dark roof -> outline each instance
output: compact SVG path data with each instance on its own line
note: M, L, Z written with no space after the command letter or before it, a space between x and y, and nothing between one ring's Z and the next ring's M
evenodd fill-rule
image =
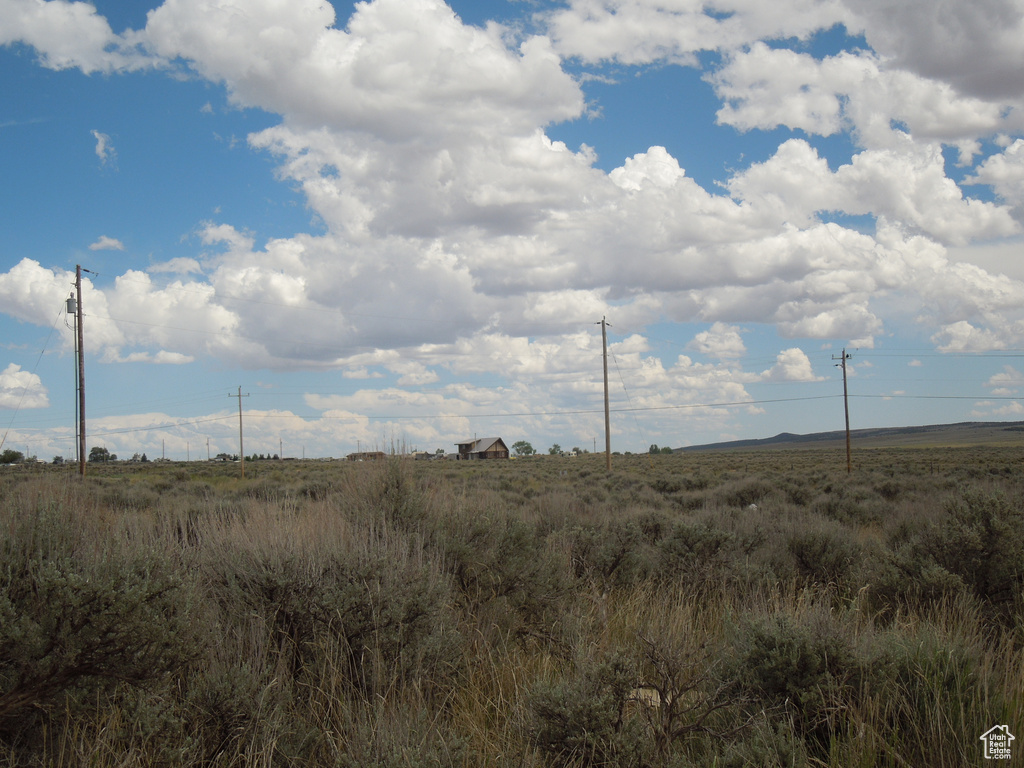
M505 445L500 437L487 437L489 438L469 439L455 443L460 447L466 445L470 446L469 452L485 452L493 448L496 443L500 442Z

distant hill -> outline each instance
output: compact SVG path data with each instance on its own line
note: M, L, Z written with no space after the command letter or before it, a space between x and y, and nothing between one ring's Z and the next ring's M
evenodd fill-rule
M955 424L863 429L851 430L851 443L858 447L930 447L1024 445L1024 422L964 422ZM831 448L845 447L845 430L800 435L783 432L773 437L724 442L684 447L678 451L712 451L825 447Z

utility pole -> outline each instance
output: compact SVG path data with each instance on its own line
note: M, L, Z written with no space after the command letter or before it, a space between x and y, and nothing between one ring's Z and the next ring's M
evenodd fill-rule
M847 470L848 474L852 473L851 454L850 425L848 402L847 369L846 361L853 356L848 355L844 347L837 367L841 367L843 378L843 389L844 403ZM834 355L833 360L837 359Z
M82 283L81 279L82 269L80 265L76 265L76 278L75 283L77 303L76 312L77 355L78 369L78 407L79 413L78 436L79 470L82 477L86 475L86 435L85 392L84 357L83 330Z
M242 395L240 386L239 385L237 395L228 394L228 397L237 397L239 405L239 428L240 456L241 477L244 479L244 463L245 459L244 455L243 432L242 409L242 397L248 397L249 394Z
M78 391L79 387L77 325L77 302L75 293L73 290L66 301L66 314L72 317L74 324L72 331L74 354L73 360L74 372L74 401L75 415L74 420L75 438L74 443L75 463L78 463L80 455L78 440L79 429L78 418Z
M602 333L603 359L604 403L606 470L611 472L611 450L610 427L609 392L608 377L607 338L606 328L608 325L604 316L600 322Z

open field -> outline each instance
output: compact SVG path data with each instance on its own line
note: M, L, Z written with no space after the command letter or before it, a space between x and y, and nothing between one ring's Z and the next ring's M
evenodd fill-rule
M251 462L242 480L234 464L91 465L84 483L68 467L12 467L0 472L0 766L651 766L962 766L983 764L981 735L997 724L1024 731L1024 446L860 449L848 476L842 449L689 453L616 457L608 474L602 455L489 462Z

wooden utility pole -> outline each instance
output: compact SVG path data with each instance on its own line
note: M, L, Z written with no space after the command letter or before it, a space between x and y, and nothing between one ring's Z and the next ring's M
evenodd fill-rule
M237 397L239 406L239 426L240 458L241 476L244 480L244 464L245 460L244 453L243 432L242 409L242 397L248 397L249 394L242 395L240 386L239 385L237 395L228 394L228 397Z
M837 366L841 368L843 377L844 410L845 414L845 430L846 448L847 470L848 474L852 473L851 452L850 425L848 402L847 369L846 361L851 358L844 348ZM833 360L838 359L833 355Z
M608 325L604 316L600 322L602 330L603 360L604 404L606 460L606 467L607 471L611 472L611 450L610 427L609 392L608 377L607 338L606 328Z
M76 311L77 356L78 370L78 407L79 413L78 436L79 470L82 477L86 476L86 432L84 363L82 285L81 275L83 270L80 265L76 265L76 278L75 283L77 304Z

